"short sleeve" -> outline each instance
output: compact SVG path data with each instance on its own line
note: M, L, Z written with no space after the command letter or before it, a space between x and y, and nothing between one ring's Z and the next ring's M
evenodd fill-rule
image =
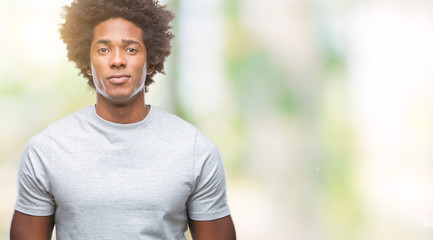
M194 151L194 176L195 188L188 202L188 210L189 218L199 221L215 220L230 215L230 213L226 198L226 179L224 167L221 155L215 145L200 132L198 130L195 142Z
M18 168L18 194L15 206L15 210L29 215L38 216L45 216L52 215L55 210L55 204L54 199L50 191L50 187L47 174L47 165L49 161L50 154L49 143L50 142L48 130L46 130L31 138L26 145L21 156Z

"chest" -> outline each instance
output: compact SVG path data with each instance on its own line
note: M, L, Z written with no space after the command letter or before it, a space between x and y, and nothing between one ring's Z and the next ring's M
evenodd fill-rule
M101 146L84 144L80 147L66 151L54 151L52 157L53 161L50 168L50 180L51 186L58 210L72 213L86 211L94 211L98 209L117 209L123 211L131 211L135 210L146 211L150 210L164 212L168 214L185 210L188 198L193 189L192 176L192 161L190 153L185 149L175 149L168 146L158 147L154 145L129 147L115 146Z

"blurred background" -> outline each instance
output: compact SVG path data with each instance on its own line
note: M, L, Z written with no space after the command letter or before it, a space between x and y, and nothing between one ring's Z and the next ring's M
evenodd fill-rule
M228 180L228 197L239 240L254 240L258 239L381 240L433 239L433 2L428 0L192 0L167 0L162 2L175 12L173 52L166 65L166 75L158 76L146 97L147 102L179 115L195 125L217 145L224 157ZM18 0L12 1L0 0L0 240L7 239L16 195L16 174L19 157L27 140L52 122L94 103L94 93L87 88L86 82L66 57L65 47L57 30L61 21L62 5L70 4L70 0Z

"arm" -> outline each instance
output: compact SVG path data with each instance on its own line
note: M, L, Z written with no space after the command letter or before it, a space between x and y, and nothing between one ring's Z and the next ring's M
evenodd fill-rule
M197 221L190 219L189 224L191 234L194 240L235 240L236 238L235 230L233 222L230 215L216 220L206 221Z
M54 215L46 216L33 216L22 213L18 211L15 211L13 217L10 230L10 240L34 239L35 240L50 240L52 233L54 225Z
M47 174L48 165L47 164L50 160L50 138L48 130L44 131L36 135L29 140L26 145L21 156L18 167L18 194L10 229L10 240L32 239L39 240L47 240L51 239L54 225L55 201L51 191L49 180Z

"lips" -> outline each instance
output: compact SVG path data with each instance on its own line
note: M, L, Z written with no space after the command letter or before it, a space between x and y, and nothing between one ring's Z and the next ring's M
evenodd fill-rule
M126 82L130 79L130 75L126 74L114 74L112 75L108 75L110 76L106 79L111 83L117 85L122 84Z

